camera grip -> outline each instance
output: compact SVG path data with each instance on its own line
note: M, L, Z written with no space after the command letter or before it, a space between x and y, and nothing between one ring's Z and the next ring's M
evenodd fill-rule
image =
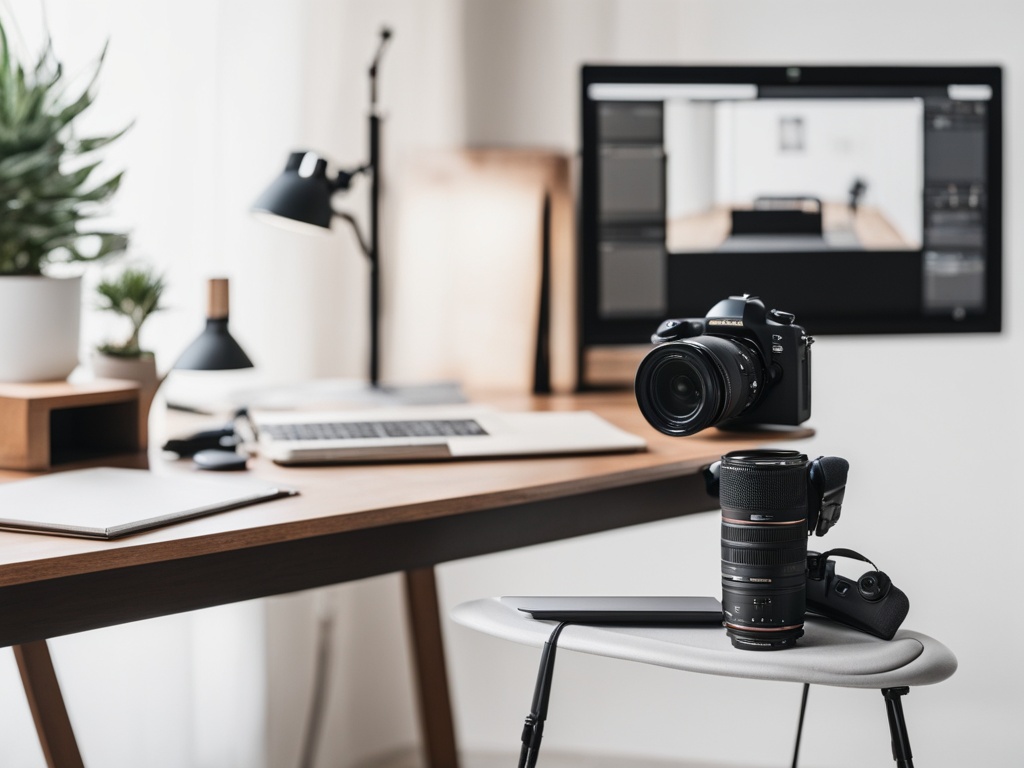
M861 631L886 640L891 640L909 612L909 600L905 593L892 584L885 597L876 601L868 601L859 594L856 583L837 575L830 578L808 580L806 602L808 612L821 615Z

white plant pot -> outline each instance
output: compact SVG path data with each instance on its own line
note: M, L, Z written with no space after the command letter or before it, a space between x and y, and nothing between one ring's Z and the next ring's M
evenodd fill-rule
M66 379L78 364L79 334L81 311L81 279L2 275L0 279L0 381L7 382L49 381Z

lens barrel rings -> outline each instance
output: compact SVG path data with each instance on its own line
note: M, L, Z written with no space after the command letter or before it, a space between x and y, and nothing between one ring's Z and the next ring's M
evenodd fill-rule
M735 647L751 650L774 650L791 647L802 634L806 600L807 524L808 508L808 461L806 455L793 451L749 451L730 453L723 457L720 470L720 498L722 507L721 550L723 602L727 632Z

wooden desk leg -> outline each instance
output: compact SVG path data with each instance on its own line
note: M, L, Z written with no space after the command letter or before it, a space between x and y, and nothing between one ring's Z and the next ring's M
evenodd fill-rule
M85 768L82 760L65 706L46 641L42 640L13 646L14 652L46 762L49 768Z
M404 572L416 681L418 689L420 725L429 768L458 768L454 730L443 649L435 573L432 566Z

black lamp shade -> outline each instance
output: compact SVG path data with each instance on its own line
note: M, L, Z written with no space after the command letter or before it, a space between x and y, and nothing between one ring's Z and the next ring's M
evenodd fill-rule
M252 362L231 335L228 329L229 303L229 287L227 278L213 278L208 281L208 299L206 324L204 330L185 350L174 365L173 369L204 370L223 370L249 368L254 367Z
M237 342L233 338L228 330L228 318L208 318L204 330L185 350L174 365L173 369L198 370L223 370L251 368L253 364Z
M331 200L334 188L326 173L327 162L313 152L292 152L289 157L285 169L259 197L252 207L253 213L268 214L308 225L329 229L333 215Z

